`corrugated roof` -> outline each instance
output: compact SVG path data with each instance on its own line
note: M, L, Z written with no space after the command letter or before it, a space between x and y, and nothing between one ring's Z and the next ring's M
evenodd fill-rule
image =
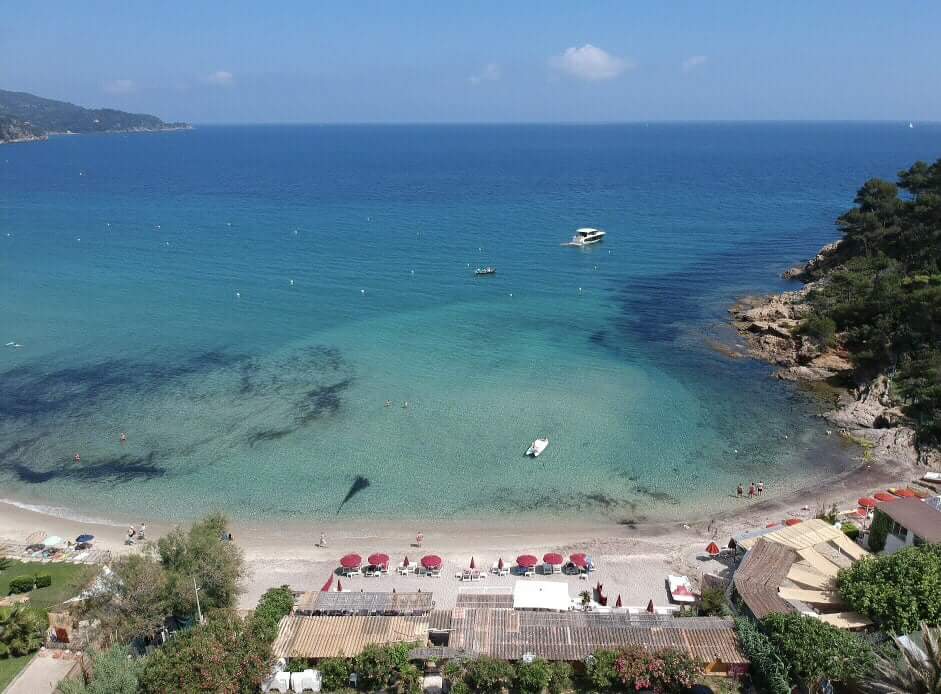
M422 645L427 644L428 632L428 618L412 616L287 616L281 620L278 634L271 649L275 657L304 658L351 657L359 654L367 645L416 642Z
M747 550L756 544L759 539L763 539L781 544L796 550L813 546L825 542L832 541L843 534L841 530L820 519L809 519L793 526L788 526L762 534L760 537L747 537L739 540L738 544Z
M788 613L796 611L793 605L778 595L778 590L797 558L794 551L783 545L761 538L747 553L733 576L733 580L737 591L754 616L760 619L773 612Z
M904 498L880 504L876 510L885 514L904 527L919 537L930 543L941 543L941 513L927 504L916 498Z
M303 593L299 600L295 609L296 614L307 615L317 614L324 615L418 615L427 614L433 607L433 594L429 592L318 592Z
M479 608L512 609L514 605L514 599L512 589L508 587L499 592L459 592L456 601L456 607L469 608Z
M723 618L673 618L668 616L634 615L623 613L543 612L472 608L455 608L452 618L453 629L449 641L449 648L510 660L519 660L527 653L551 660L582 660L595 650L605 648L615 649L634 644L653 649L672 647L684 650L708 662L743 663L748 662L739 649L732 620Z

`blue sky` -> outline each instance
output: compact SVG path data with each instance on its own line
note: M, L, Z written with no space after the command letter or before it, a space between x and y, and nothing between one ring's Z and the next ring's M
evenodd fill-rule
M941 2L830 1L748 2L370 2L85 2L7 4L0 30L0 86L93 106L107 106L196 122L435 122L705 120L724 119L865 119L941 120Z

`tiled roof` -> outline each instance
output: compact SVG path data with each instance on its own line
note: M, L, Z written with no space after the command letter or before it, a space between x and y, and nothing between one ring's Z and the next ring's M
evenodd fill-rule
M432 592L319 592L303 593L295 609L296 614L309 615L315 614L324 615L418 615L427 614L433 607Z
M783 545L761 538L747 553L735 573L733 579L737 592L755 617L760 619L773 612L788 613L796 611L793 605L778 595L778 590L797 558L796 552Z
M671 647L679 648L707 662L721 661L730 664L747 663L746 659L739 649L732 620L723 618L675 618L667 616L632 615L623 613L543 612L474 608L456 608L453 613L449 648L510 660L520 660L526 653L551 660L582 660L597 649L616 649L629 645L639 645L652 649Z
M370 616L287 616L281 620L278 634L271 649L275 657L305 658L350 657L358 655L368 644L415 643L426 645L428 636L428 617Z

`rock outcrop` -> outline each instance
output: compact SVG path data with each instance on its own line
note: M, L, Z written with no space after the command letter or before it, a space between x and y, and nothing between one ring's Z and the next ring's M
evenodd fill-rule
M768 296L744 298L730 309L732 324L744 339L752 356L780 367L774 374L783 380L808 382L831 381L835 376L853 377L854 367L847 352L838 347L828 347L801 335L797 329L809 310L806 299L821 271L839 263L840 243L836 242L823 248L817 256L805 265L788 270L783 277L806 282L801 289ZM871 380L859 381L856 386L842 392L839 405L823 416L846 436L865 443L872 457L876 460L911 469L918 464L941 467L941 453L935 450L919 450L915 432L907 422L903 412L892 399L889 376L882 374Z

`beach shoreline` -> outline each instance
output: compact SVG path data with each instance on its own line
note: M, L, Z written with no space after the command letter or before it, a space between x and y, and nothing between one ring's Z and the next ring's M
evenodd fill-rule
M777 496L769 489L763 498L741 500L742 507L705 517L691 510L687 521L620 523L572 516L553 520L516 518L478 518L424 522L370 518L302 521L231 521L235 542L244 550L248 572L239 606L248 609L267 588L287 583L296 590L316 590L344 553L384 551L395 559L407 555L416 560L426 552L441 555L447 564L463 564L473 555L485 567L500 557L509 562L519 554L558 551L565 553L580 551L611 558L659 557L664 568L691 575L694 580L713 569L699 557L706 543L714 539L724 546L732 535L792 518L806 519L834 504L841 512L856 509L856 499L881 488L909 485L914 470L902 470L892 464L865 461L825 482ZM29 533L40 530L67 538L86 532L96 536L97 547L117 555L141 549L125 545L127 525L116 520L79 521L43 513L8 501L0 501L0 541L20 544ZM176 525L142 518L133 523L146 522L148 539L155 540ZM416 532L425 534L421 548L415 544ZM318 546L321 532L327 537L326 547Z

